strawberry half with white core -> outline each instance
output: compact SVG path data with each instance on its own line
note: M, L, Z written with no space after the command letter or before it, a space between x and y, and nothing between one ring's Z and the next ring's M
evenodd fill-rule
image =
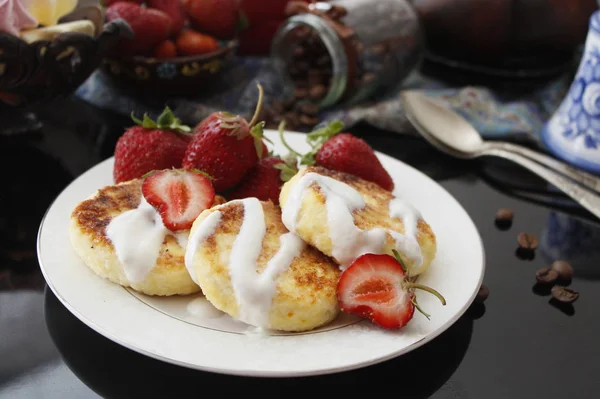
M145 177L142 186L142 192L146 201L158 211L166 228L172 231L178 231L190 229L193 223L202 211L212 206L215 196L215 192L210 179L203 172L192 170L171 169L152 172Z
M338 283L338 301L342 311L367 319L379 326L388 329L399 329L405 326L413 317L415 308L429 319L430 316L419 307L414 290L419 289L424 290L438 297L444 306L446 302L444 297L434 289L411 281L407 271L400 259L398 252L394 250L395 257L385 254L365 254L356 259L342 274Z

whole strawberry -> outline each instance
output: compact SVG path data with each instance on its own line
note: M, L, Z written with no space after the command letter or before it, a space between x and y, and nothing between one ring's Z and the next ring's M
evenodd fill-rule
M326 168L352 174L377 184L388 191L393 191L394 187L394 183L391 177L380 162L372 148L363 140L348 133L341 133L331 138L325 142L317 153L315 159L317 164Z
M134 3L120 1L113 4L106 9L106 19L110 21L121 18L129 24L134 34L134 39L121 39L118 49L120 54L125 55L142 55L150 53L158 44L168 38L171 32L172 24L171 18L165 13L159 10L143 7Z
M239 6L237 0L188 0L184 3L186 6L186 10L192 24L199 30L207 33L220 39L230 39L234 37L240 20Z
M386 190L393 191L395 183L383 166L372 148L363 140L349 133L340 133L344 125L339 121L334 121L325 127L307 134L307 143L312 147L311 151L305 154L300 154L294 151L286 144L282 135L280 135L284 144L294 154L301 158L301 165L318 165L329 169L351 174L377 184Z
M275 205L279 204L279 197L282 185L292 177L297 171L294 163L288 163L279 157L271 156L262 159L252 168L244 178L240 185L233 190L228 196L229 200L255 197L262 201L266 201L271 200Z
M183 2L176 0L146 0L148 7L162 11L170 17L172 21L171 30L171 36L177 35L183 28L185 24L186 20L186 14L184 8Z
M132 115L132 119L138 126L130 127L119 139L116 145L114 156L115 160L113 175L115 182L119 183L141 177L151 171L180 167L191 137L188 133L191 129L181 124L168 107L158 118L156 122L145 115L142 121Z
M242 117L223 112L217 112L210 115L201 122L194 130L194 136L187 149L181 166L186 169L196 169L201 170L213 177L213 185L217 193L221 193L232 188L240 183L246 174L265 155L265 146L262 140L264 122L256 123L262 107L263 95L262 88L259 84L259 100L255 114L250 124Z

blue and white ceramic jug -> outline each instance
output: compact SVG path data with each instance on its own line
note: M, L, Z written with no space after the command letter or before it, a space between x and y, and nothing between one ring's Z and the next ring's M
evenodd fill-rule
M557 110L542 131L542 137L545 144L552 153L570 163L593 173L600 174L600 11L596 11L591 18L583 56L573 82L566 96Z

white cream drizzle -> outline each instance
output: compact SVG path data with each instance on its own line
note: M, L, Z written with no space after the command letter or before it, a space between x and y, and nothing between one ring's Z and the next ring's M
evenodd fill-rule
M421 250L416 238L418 220L421 216L416 209L398 198L394 198L390 203L389 208L390 217L402 219L405 227L405 234L379 228L370 229L366 231L358 228L354 223L353 211L364 208L366 203L358 191L344 183L329 177L310 172L304 175L291 189L286 202L282 210L283 215L282 219L285 226L292 232L296 232L298 215L307 190L313 183L317 183L326 199L327 220L330 238L332 243L332 256L339 263L342 270L346 268L357 258L366 253L381 253L385 244L386 232L394 237L398 251L417 261L414 267L419 267L422 260Z
M291 233L283 234L280 238L281 245L278 251L269 261L261 274L256 272L256 263L262 249L262 243L266 233L266 228L263 208L259 200L255 198L248 198L237 202L243 203L244 209L244 217L240 231L233 244L229 260L229 271L232 285L238 304L238 319L253 326L265 328L269 328L269 315L273 298L276 292L276 280L279 275L288 269L294 258L300 254L305 244L300 238Z
M186 248L184 262L192 280L199 286L194 268L194 257L200 244L204 242L210 235L212 235L216 227L219 223L222 215L220 211L214 211L203 220L195 229L188 241L188 244Z
M247 324L261 328L269 328L269 316L272 305L273 298L277 290L277 278L289 268L294 258L299 255L306 245L299 237L292 233L286 233L280 236L280 248L268 262L261 274L256 271L257 261L260 255L264 238L266 234L266 226L265 217L261 202L255 198L245 198L247 199L231 201L227 204L242 204L244 208L242 224L232 246L228 262L228 267L231 283L238 306L238 314L237 319ZM186 266L194 279L193 266L193 259L200 245L213 233L221 218L221 211L215 211L199 224L190 238L186 253Z
M112 219L106 229L106 235L111 240L117 256L123 267L126 278L132 283L142 282L156 264L160 249L167 234L172 234L164 225L158 212L142 196L139 206L135 209L129 210Z

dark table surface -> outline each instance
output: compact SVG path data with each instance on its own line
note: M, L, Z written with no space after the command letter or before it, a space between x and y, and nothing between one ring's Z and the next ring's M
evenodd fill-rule
M494 160L471 162L449 159L418 138L379 131L360 125L351 131L367 140L373 147L420 169L440 183L463 205L481 232L486 252L486 273L484 282L492 292L484 305L476 304L439 338L404 356L369 368L329 376L274 380L233 377L194 371L160 362L123 348L91 330L71 314L45 285L35 254L36 236L41 218L55 196L82 172L111 155L116 141L130 120L69 98L36 109L43 128L34 133L0 137L0 165L4 175L0 198L0 398L95 398L200 396L207 393L205 386L218 385L218 395L251 392L270 397L317 393L327 385L335 385L336 395L353 397L383 390L398 398L597 398L600 394L600 314L600 225L585 212L518 167ZM570 260L576 271L571 286L582 294L572 306L556 306L547 292L535 288L535 271L559 258ZM516 257L517 234L522 231L537 235L541 242L533 260ZM493 217L500 206L514 209L515 220L509 231L496 228ZM3 122L15 115L2 112Z

